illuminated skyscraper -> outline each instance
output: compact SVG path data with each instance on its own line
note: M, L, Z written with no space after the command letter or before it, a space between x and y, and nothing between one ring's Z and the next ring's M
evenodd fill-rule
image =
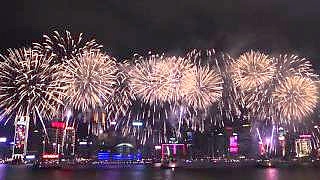
M27 117L21 117L15 120L15 127L14 142L13 151L12 155L13 159L19 159L17 158L23 159L27 152L27 145L28 137L29 123L30 119L26 116Z
M75 142L76 138L75 129L72 127L66 127L65 131L66 131L64 139L63 150L63 155L66 157L70 157L70 158L74 156L75 154Z
M312 151L311 138L313 136L309 135L300 135L298 139L297 138L295 142L296 152L296 156L299 157L303 157L310 156Z
M63 136L65 125L65 123L60 121L52 121L49 128L48 126L47 129L47 134L48 136L44 138L43 145L43 154L59 154L59 156L62 152L62 146Z

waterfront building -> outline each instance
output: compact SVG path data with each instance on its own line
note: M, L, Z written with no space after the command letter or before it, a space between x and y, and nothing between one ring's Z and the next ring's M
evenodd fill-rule
M47 135L44 134L43 145L43 147L42 152L43 150L43 155L47 154L52 155L60 155L62 152L62 148L63 148L62 144L65 126L65 123L60 120L54 120L50 123L49 127L46 128Z
M66 127L65 130L65 135L63 145L63 156L66 158L70 158L74 157L75 153L75 147L76 135L74 127L70 126L72 127Z
M30 118L27 116L23 117L18 117L15 122L14 142L13 146L12 157L14 159L23 159L27 153L28 136L29 124Z

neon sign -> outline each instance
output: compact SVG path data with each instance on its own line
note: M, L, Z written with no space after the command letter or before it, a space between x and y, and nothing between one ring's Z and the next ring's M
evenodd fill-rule
M53 121L52 123L51 121L51 125L53 128L64 129L65 127L65 123L63 122Z
M58 159L59 158L59 154L43 154L43 158L46 159Z
M230 139L230 153L234 153L234 154L238 153L238 147L237 136L231 136Z

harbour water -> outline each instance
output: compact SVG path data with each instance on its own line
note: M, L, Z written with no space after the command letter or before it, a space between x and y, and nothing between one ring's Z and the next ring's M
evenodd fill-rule
M34 180L38 179L45 180L163 180L161 179L168 180L316 180L320 179L320 169L312 167L286 168L235 168L213 169L182 169L177 168L173 169L148 168L142 167L127 168L99 169L75 170L49 169L33 169L20 166L16 166L14 167L0 164L0 180Z

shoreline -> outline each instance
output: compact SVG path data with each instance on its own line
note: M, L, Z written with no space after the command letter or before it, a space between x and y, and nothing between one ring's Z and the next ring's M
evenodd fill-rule
M265 160L259 161L255 160L239 161L227 161L229 162L221 161L197 160L193 161L179 161L174 163L174 165L165 165L157 163L145 162L108 162L98 161L87 163L72 163L50 164L50 163L38 165L30 164L13 165L9 164L0 164L3 166L11 168L28 168L36 170L47 169L72 170L96 170L119 169L128 169L132 168L137 169L141 168L143 169L147 168L158 169L224 169L247 168L305 168L320 168L320 160L296 161Z

